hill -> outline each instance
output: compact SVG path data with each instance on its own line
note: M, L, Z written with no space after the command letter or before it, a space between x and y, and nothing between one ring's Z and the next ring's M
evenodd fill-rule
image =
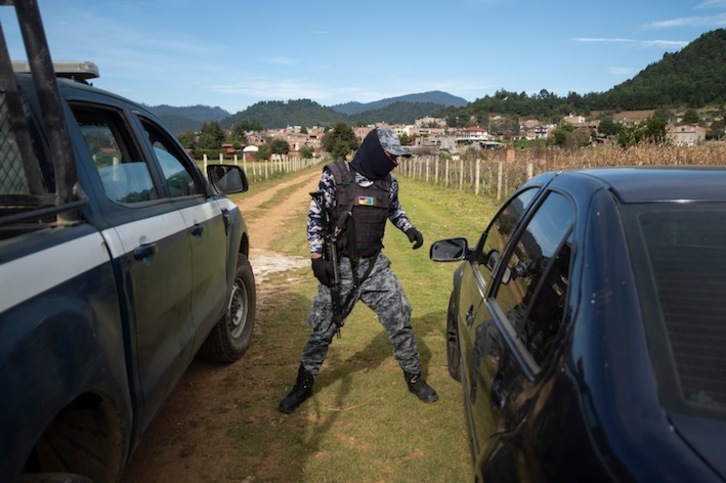
M145 106L153 113L174 133L180 133L186 131L198 131L203 123L213 121L219 121L230 116L229 112L219 107L212 107L201 105L182 107L177 107L166 105L160 105L156 106Z
M461 97L454 96L448 93L440 91L429 91L427 92L407 95L384 99L368 103L351 102L330 106L333 111L349 115L355 115L370 111L379 111L391 105L402 105L399 103L428 104L432 104L444 106L463 107L469 102Z
M590 93L582 95L573 92L562 98L543 89L536 95L499 90L492 96L487 96L477 99L463 108L447 110L445 114L450 126L467 126L474 117L480 123L484 123L496 114L512 119L535 117L542 121L556 123L569 114L588 115L594 111L609 113L624 111L651 110L665 110L703 107L707 105L723 105L726 101L726 28L704 34L676 53L666 53L659 62L651 64L631 79L603 93Z
M331 107L326 107L308 99L281 101L262 101L232 115L220 108L204 106L176 107L165 105L148 107L155 114L168 126L171 131L177 134L189 130L198 130L204 122L218 121L221 127L229 129L240 120L257 121L266 128L283 128L289 125L310 126L318 125L322 126L331 125L337 122L345 122L349 124L367 124L380 122L409 124L422 117L433 115L449 106L458 107L468 104L466 100L441 91L432 91L385 99L369 103L352 102Z
M346 116L308 99L285 101L265 101L254 104L246 109L226 118L220 122L221 127L230 128L240 120L257 121L267 128L283 128L289 125L305 126L324 125L331 125L337 122L347 121Z
M633 78L613 88L602 96L602 103L609 107L627 106L628 110L647 109L685 105L696 108L709 104L718 104L726 102L726 29L719 29L704 34L677 53L666 53L660 61L649 65Z

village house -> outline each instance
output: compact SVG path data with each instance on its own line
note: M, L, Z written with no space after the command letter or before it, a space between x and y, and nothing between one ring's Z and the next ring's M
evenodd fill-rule
M667 127L666 138L674 144L680 146L692 146L705 140L706 133L706 129L698 126L690 125L679 125L677 126L671 125Z

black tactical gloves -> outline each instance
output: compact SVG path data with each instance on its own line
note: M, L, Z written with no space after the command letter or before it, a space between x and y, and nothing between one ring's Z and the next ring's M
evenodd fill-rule
M312 268L314 275L318 280L322 284L326 286L331 286L332 284L333 273L332 268L327 260L323 257L321 257L312 259Z
M416 249L420 248L423 244L423 236L415 227L411 227L405 232L408 237L410 242L414 243L412 249Z

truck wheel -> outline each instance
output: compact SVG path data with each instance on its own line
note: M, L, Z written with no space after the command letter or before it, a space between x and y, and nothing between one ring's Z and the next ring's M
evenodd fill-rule
M245 255L240 254L237 261L236 274L227 309L222 317L214 327L200 349L198 355L200 359L212 362L229 363L236 361L242 356L249 346L253 329L256 309L256 289L254 275L249 261Z

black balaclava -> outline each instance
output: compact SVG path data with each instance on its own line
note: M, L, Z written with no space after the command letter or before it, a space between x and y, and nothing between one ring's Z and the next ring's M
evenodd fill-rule
M376 129L372 129L363 140L350 164L353 169L372 181L382 179L397 166L389 159L381 145Z

